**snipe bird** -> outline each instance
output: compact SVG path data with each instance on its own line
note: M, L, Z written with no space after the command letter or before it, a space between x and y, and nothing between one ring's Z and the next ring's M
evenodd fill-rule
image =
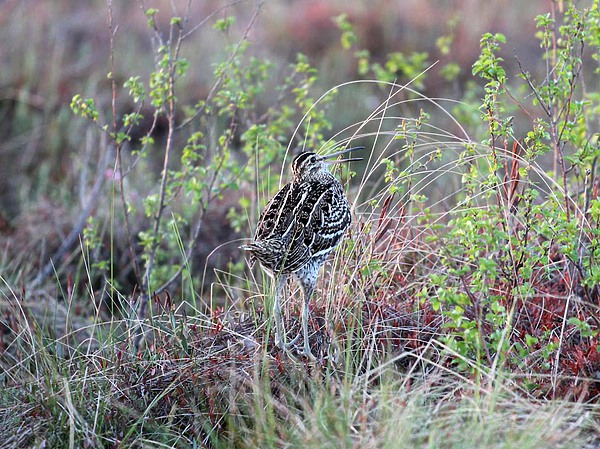
M281 298L286 282L290 276L295 277L303 291L302 328L304 343L303 353L314 360L309 344L308 325L309 303L314 292L319 271L329 255L340 242L351 222L351 214L350 207L341 183L328 169L328 165L343 162L362 160L358 158L332 159L363 147L354 147L323 156L312 152L301 153L292 161L292 170L293 180L278 191L268 203L260 215L253 241L240 247L250 254L249 261L252 266L257 259L265 271L278 282L274 301L275 341L278 346L286 350L293 346L300 337L300 333L290 342L286 344L281 309Z

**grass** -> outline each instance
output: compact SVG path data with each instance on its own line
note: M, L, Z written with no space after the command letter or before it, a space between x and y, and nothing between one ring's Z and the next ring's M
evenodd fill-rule
M369 159L365 172L351 183L351 197L369 199L355 202L356 218L348 238L325 268L311 312L311 344L319 359L318 364L284 354L272 343L269 280L223 272L221 288L231 300L219 308L201 295L197 304L162 294L150 299L147 317L139 319L137 304L118 296L111 306L120 308L109 321L93 293L88 297L96 312L81 315L74 288L56 291L61 301L43 291L17 291L3 278L3 357L0 440L4 447L92 447L387 448L591 448L598 444L598 415L593 380L582 375L569 377L562 364L557 376L535 365L549 362L533 352L524 366L513 359L522 330L518 322L511 331L511 351L495 353L489 363L462 355L447 339L450 319L432 306L433 290L426 302L418 294L431 283L431 272L443 272L444 245L428 243L434 229L419 223L425 211L416 201L411 209L407 194L392 188L406 179L399 176L371 193L380 178L381 159L391 157L398 132L359 133L367 123L383 123L402 102L385 101L379 111L350 129L353 140L374 136L385 150ZM441 159L437 168L414 170L412 196L417 196L436 184L464 172L457 161ZM406 170L419 166L420 161L431 161L440 144L452 152L461 139L442 141L434 126L418 135L415 155ZM292 334L298 330L300 308L298 293L292 284L285 307L287 331ZM457 204L454 209L430 216L434 223L447 223L455 216L487 207L484 202L477 209ZM470 165L487 163L485 147L468 161ZM535 301L524 299L522 313L535 313ZM567 338L561 352L565 358L572 347ZM554 316L555 310L545 305L544 313ZM550 300L555 293L538 291ZM141 331L144 335L141 346L137 343ZM466 369L455 362L463 358Z
M498 87L501 72L491 53L480 65L497 78L487 79L484 91L472 85L464 100L436 99L414 90L415 82L438 76L436 66L420 69L408 65L388 74L375 58L378 72L393 79L403 70L420 74L404 83L354 78L320 94L315 84L318 72L300 55L288 68L277 68L247 53L246 36L263 5L243 10L243 22L231 27L220 10L197 24L195 39L179 41L189 60L162 59L176 40L144 53L135 46L156 16L158 29L150 25L153 42L160 42L169 26L163 13L133 13L126 7L114 5L115 23L138 30L123 44L117 31L109 49L124 74L112 85L77 85L77 92L98 92L95 103L100 123L71 120L60 98L50 97L42 115L21 121L10 109L18 103L14 95L0 110L16 122L7 147L20 148L19 142L30 142L21 154L34 161L35 135L18 136L22 126L57 132L33 174L14 196L31 198L9 221L0 211L0 447L206 447L207 448L588 448L600 447L600 354L597 252L599 219L593 108L576 102L579 89L563 89L565 97L551 97L543 83L512 106ZM249 235L262 204L285 178L294 145L325 151L330 146L365 145L365 165L342 166L337 174L344 181L354 211L354 221L344 242L324 267L309 315L314 364L294 352L288 355L273 345L271 280L247 269L235 250L241 237ZM87 196L96 175L101 192L77 243L49 266L53 277L34 283L49 254L54 254L87 204ZM126 131L157 140L154 145L120 138L110 110L143 111L143 123ZM24 62L38 68L40 46L47 45L67 60L70 53L60 41L21 40ZM128 75L154 73L152 95L138 102L121 86ZM299 330L300 296L294 283L286 290L285 326L291 336ZM184 61L199 69L197 77L212 80L197 91L193 76L170 82L165 65ZM192 44L199 40L218 49L224 60L207 70ZM72 163L55 163L64 158L61 142L85 140L85 157ZM86 162L96 147L115 148L115 161L105 166ZM561 173L546 168L547 154L563 151L570 166L563 164ZM181 267L182 276L158 294L149 296L139 288L160 285ZM557 117L539 117L543 100L566 105ZM156 256L152 275L141 279L132 267ZM531 134L527 115L551 124ZM92 82L105 70L86 59ZM51 86L61 86L61 69L53 67ZM35 69L23 70L28 83L39 83ZM568 64L553 67L557 84ZM172 37L177 36L179 19L170 18ZM343 48L331 46L336 58L344 54ZM215 24L223 34L198 24ZM179 97L169 106L171 88ZM343 66L357 63L354 55Z
M487 377L480 383L447 367L442 359L435 363L424 351L408 351L395 355L375 347L365 352L353 350L350 341L340 357L315 365L292 361L264 341L264 319L257 315L260 325L257 329L253 319L227 321L224 317L188 317L166 309L152 319L146 348L135 354L128 350L131 339L127 322L89 324L79 332L69 331L61 338L50 338L29 312L15 312L14 325L21 329L3 355L14 362L3 373L1 441L4 447L263 447L328 447L551 448L581 448L595 440L596 410L580 403L563 400L549 401L529 399L516 380L505 374ZM58 312L47 320L65 319Z

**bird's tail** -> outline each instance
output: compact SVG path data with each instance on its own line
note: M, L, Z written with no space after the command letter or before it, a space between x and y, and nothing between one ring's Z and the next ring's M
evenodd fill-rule
M239 249L250 252L250 254L248 260L250 267L253 267L256 261L256 258L253 252L257 250L257 247L255 243L251 243L249 244L242 245L238 247Z

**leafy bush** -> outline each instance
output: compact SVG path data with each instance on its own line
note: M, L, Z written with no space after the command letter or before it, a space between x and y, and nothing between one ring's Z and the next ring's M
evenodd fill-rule
M258 1L244 27L220 10L194 25L188 13L165 18L164 11L143 6L143 18L152 33L154 66L149 70L118 66L117 29L109 0L110 64L108 79L110 101L78 93L69 103L103 151L96 181L78 219L49 264L40 271L18 267L32 280L20 289L4 274L0 341L3 391L0 395L1 440L8 446L168 447L418 447L579 447L594 441L600 391L599 255L598 142L596 131L600 97L584 81L595 69L600 42L598 4L586 9L568 2L564 15L557 10L536 19L546 73L537 81L520 60L517 76L511 76L502 51L508 44L502 34L485 34L472 72L483 84L471 83L461 101L431 98L421 93L435 69L430 55L420 51L374 56L364 47L350 16L337 15L341 51L353 61L357 78L321 91L320 74L303 53L283 68L254 50L247 37L264 5ZM272 339L269 281L246 267L236 250L242 237L250 236L261 208L286 177L285 170L298 146L324 152L356 141L366 146L364 165L339 168L356 216L347 238L323 271L310 313L311 345L317 364L276 348ZM186 84L195 68L188 57L190 36L208 26L224 51L214 55L211 87L200 100L187 98ZM300 302L296 284L288 286L284 320L289 333L298 329ZM455 18L449 21L450 33L436 40L442 55L453 55ZM344 108L362 119L339 128L331 115ZM450 60L439 71L444 82L455 83L461 69ZM220 254L226 258L209 281L210 259ZM214 244L214 233L227 242Z

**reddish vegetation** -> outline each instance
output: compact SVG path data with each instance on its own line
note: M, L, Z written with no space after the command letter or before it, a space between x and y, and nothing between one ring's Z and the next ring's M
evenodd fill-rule
M336 280L325 275L320 287L329 286L330 295L321 287L311 307L312 350L322 358L335 356L334 341L342 353L348 344L357 357L370 351L377 358L398 357L395 366L404 371L420 365L432 369L424 360L450 367L454 362L442 353L437 341L451 330L446 317L417 295L427 287L428 272L437 268L436 249L427 245L423 234L416 236L401 210L397 222L385 217L392 198L384 202L382 216L369 233L360 224L351 237L358 245L338 270ZM576 318L596 332L600 329L600 288L585 288L572 265L554 247L548 257L553 269L549 277L548 266L540 262L532 276L534 295L525 301L514 299L515 280L505 279L492 286L496 295L503 298L501 305L514 312L509 339L511 348L501 365L532 397L567 398L579 401L597 401L600 397L600 335L586 336L567 319ZM282 352L273 345L273 335L266 335L267 314L258 306L256 315L234 315L220 307L210 313L210 326L204 327L179 315L173 321L187 332L155 332L144 349L157 358L141 374L136 363L122 363L129 353L120 349L107 357L122 377L130 376L132 388L122 402L143 398L149 402L177 380L179 386L164 396L164 407L155 412L167 416L173 404L192 410L194 397L206 402L212 424L217 429L220 422L219 403L231 404L227 395L240 386L246 386L260 348L266 345L274 363L267 368L274 377L298 372ZM435 55L434 42L444 24L440 23L457 5L440 12L430 2L414 1L400 9L400 2L378 1L377 6L348 12L365 47L380 61L391 51L430 51ZM0 208L0 249L4 257L35 272L60 245L62 239L71 230L76 214L71 206L59 206L39 199L37 206L17 210L9 216ZM285 55L301 51L318 61L339 49L338 32L332 25L331 16L345 11L324 1L294 2L286 17L266 18L263 39ZM207 213L205 231L193 257L196 267L203 267L208 258L209 274L236 256L234 243L218 253L224 258L216 263L208 255L223 242L232 242L237 236L228 225L227 210L238 203L233 193ZM92 52L106 56L106 28L104 17L99 21L83 20L85 28L64 24L69 45L60 46L62 58L81 51L77 43L90 42ZM74 93L85 90L73 82L97 73L106 73L107 58L91 62L80 72L65 73L51 89L55 103L47 105L46 116L54 116L54 109L69 102ZM15 304L3 308L0 351L10 347L10 338L24 330L23 318L39 318L28 303L40 302L37 293L21 292L25 317ZM471 30L468 16L456 32L456 52L451 58L463 67L469 67L478 50L479 30ZM115 238L116 281L128 292L136 290L130 281L131 259L120 229ZM497 1L484 21L477 21L483 32L512 25L497 8L519 11ZM481 320L481 339L488 342L494 329L483 318L488 311L478 309L475 302L464 313L468 318ZM288 306L287 329L291 336L298 330L300 303L296 294ZM153 299L157 320L172 313L174 298L157 297ZM515 194L518 172L513 165L505 194L511 207L519 207ZM72 298L73 274L81 260L73 258L66 263L66 297ZM146 33L146 18L136 10L126 14L138 34ZM30 97L45 91L44 80L27 86L23 79L16 79L14 88L31 90ZM72 167L64 163L51 166L53 181L69 178ZM33 154L49 139L31 135ZM425 36L428 48L419 47L407 37ZM484 350L487 365L495 362L494 346ZM531 42L532 28L523 27L520 42ZM202 85L189 94L195 100L209 89ZM44 22L47 11L35 9L37 22ZM13 192L0 205L14 204L17 194ZM473 15L480 9L459 1ZM472 280L467 276L459 280L465 290ZM283 49L276 46L284 34L288 40ZM368 362L358 362L360 371L372 368ZM42 313L57 309L55 298ZM157 7L169 10L169 2L165 0ZM518 352L518 345L527 346L525 355ZM201 6L192 14L207 15ZM76 286L87 291L86 279ZM57 331L71 328L61 323ZM90 308L76 315L92 314ZM197 395L181 393L192 389ZM101 64L102 71L90 64ZM504 23L496 24L496 19L505 19ZM66 160L62 153L55 159Z
M534 293L528 300L515 299L513 281L499 281L493 287L494 294L504 299L499 302L507 311L514 307L514 315L508 341L510 345L503 368L526 390L535 397L554 398L566 398L586 402L600 400L600 317L597 312L600 305L600 289L584 287L572 266L564 257L555 254L552 277L548 275L548 267L539 263L532 277ZM358 280L357 284L370 286L369 290L355 292L357 296L365 295L364 300L342 299L333 309L362 310L362 332L370 338L361 343L365 350L376 339L378 346L393 355L399 355L408 350L414 350L426 359L453 365L451 360L441 356L432 357L440 348L432 344L432 338L439 339L453 329L441 312L433 310L428 300L422 301L415 296L427 279L414 274L417 270L421 273L436 269L429 256L421 260L417 269L410 260L410 249L416 250L421 243L404 235L394 232L395 248L404 248L402 257L391 273L384 273L385 280L374 275L376 281ZM485 308L479 311L478 299L474 296L474 301L465 311L464 316L480 322L481 339L488 342L494 329L484 316L491 311ZM491 367L496 355L496 348L488 344L484 351L485 365ZM593 335L587 335L574 325L567 322L571 317L588 324ZM352 323L337 322L333 327L343 336L342 329L348 329ZM461 280L462 291L468 291L472 279L466 276ZM312 312L322 317L323 306L315 306ZM390 251L380 254L382 262L390 259ZM519 353L518 346L525 348L524 353ZM423 245L424 252L432 249ZM401 360L405 365L410 358ZM415 357L414 363L422 363ZM548 345L555 345L549 350Z

